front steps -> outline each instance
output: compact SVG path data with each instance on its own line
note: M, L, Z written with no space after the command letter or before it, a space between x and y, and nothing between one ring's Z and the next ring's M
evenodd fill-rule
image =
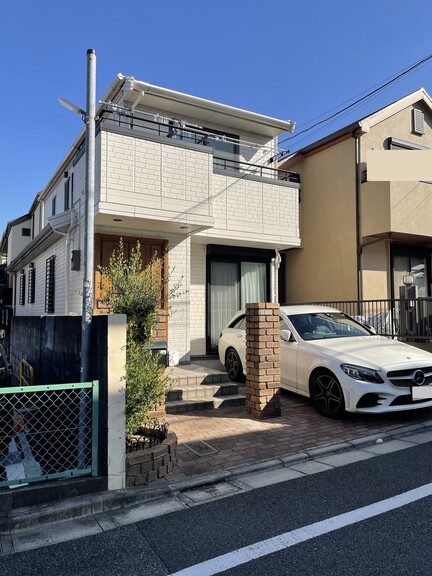
M244 405L245 397L242 385L232 382L224 371L195 364L167 368L167 372L173 380L173 386L166 398L165 409L167 414L177 414L189 412L196 410L213 409Z

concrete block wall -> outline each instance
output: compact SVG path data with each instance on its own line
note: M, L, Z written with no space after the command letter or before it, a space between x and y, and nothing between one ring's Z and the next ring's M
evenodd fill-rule
M119 489L125 487L125 393L124 370L126 359L126 315L106 315L93 317L91 355L94 360L91 364L90 380L99 380L99 474L107 477L108 489ZM15 379L19 376L19 360L24 359L32 365L35 371L35 384L45 385L80 382L81 317L65 316L47 316L43 317L14 317L12 321L10 356Z

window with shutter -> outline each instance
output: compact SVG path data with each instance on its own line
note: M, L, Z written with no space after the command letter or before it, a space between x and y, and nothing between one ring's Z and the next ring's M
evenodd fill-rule
M28 303L32 305L35 301L35 269L33 268L29 270L28 275Z
M45 313L54 313L54 307L55 285L55 256L52 256L46 260L46 271L45 294Z
M19 304L21 305L25 305L25 275L23 274L22 273L20 277L19 290Z

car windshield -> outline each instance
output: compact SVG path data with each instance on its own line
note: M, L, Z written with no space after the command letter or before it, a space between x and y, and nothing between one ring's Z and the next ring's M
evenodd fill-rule
M320 312L318 313L310 313L290 315L289 319L301 338L304 340L318 340L332 338L370 336L371 334L367 329L353 319L340 312Z

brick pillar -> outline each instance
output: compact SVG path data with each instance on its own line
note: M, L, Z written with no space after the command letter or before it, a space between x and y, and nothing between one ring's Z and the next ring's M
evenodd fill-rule
M281 416L280 393L280 331L279 304L267 303L246 304L246 370L247 374L246 389L246 409L248 413L257 418L267 418Z

